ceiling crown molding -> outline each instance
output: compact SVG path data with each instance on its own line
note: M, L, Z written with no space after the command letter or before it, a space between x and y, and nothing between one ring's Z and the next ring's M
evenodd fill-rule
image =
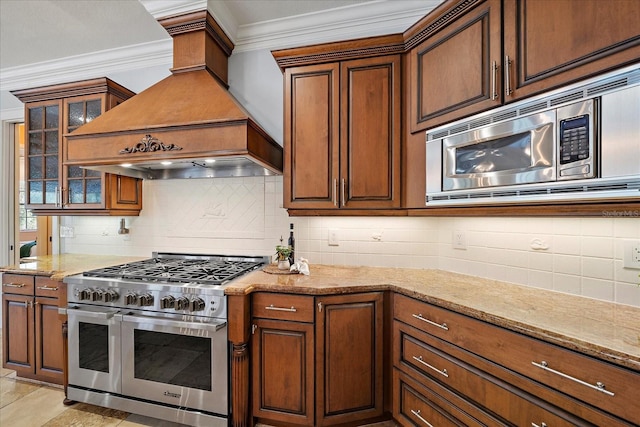
M170 67L172 63L172 40L168 39L120 48L105 50L49 61L2 69L2 77L0 81L0 90L6 91L36 87L59 83L66 81L81 80L96 77L102 77L111 73L123 72L163 65Z

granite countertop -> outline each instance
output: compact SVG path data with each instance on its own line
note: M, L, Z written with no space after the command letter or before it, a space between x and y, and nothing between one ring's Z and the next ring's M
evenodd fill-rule
M640 372L640 308L578 296L438 270L424 270L366 267L349 267L312 265L309 276L271 274L261 271L255 271L236 280L225 288L227 295L242 295L253 292L262 291L319 295L390 290L481 320Z
M54 255L23 258L22 264L0 267L0 272L37 275L50 277L54 280L61 280L65 277L70 275L82 273L84 271L141 260L148 258L141 257L100 255L70 254L63 254L61 255Z

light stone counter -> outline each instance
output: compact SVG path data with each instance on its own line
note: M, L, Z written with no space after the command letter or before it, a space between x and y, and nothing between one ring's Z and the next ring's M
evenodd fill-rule
M141 260L148 258L141 257L100 255L68 254L44 256L25 258L22 261L27 261L20 264L0 267L0 272L46 276L50 277L54 280L61 280L65 277L70 275L82 273L84 271Z
M315 265L310 268L310 275L280 275L257 271L237 279L225 288L227 295L240 295L260 291L320 295L390 290L481 320L640 372L640 308L535 288L523 286L438 270L426 270L362 267L346 267Z

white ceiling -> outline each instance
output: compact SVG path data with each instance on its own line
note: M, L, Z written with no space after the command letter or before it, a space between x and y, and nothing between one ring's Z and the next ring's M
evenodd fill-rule
M78 75L91 77L93 68L99 67L101 74L158 65L164 67L171 63L171 39L155 19L159 17L207 8L236 45L233 53L258 49L273 49L400 32L404 31L444 0L0 0L0 89L3 93L0 102L7 104L7 91L79 79Z

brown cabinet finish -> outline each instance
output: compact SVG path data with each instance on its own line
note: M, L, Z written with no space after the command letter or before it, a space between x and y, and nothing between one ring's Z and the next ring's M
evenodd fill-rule
M635 396L634 384L640 382L640 374L547 343L401 295L396 295L394 299L394 315L395 319L413 327L417 330L450 344L456 347L439 347L432 338L431 345L506 382L566 412L594 424L607 425L617 425L638 424L640 420L640 409L634 404ZM574 379L538 367L532 363L540 363L546 361L549 367ZM598 383L604 383L603 390L598 390ZM602 391L613 391L613 396ZM394 360L397 367L400 360ZM568 415L562 418L569 419Z
M316 360L317 416L316 425L330 425L349 422L354 422L381 416L383 411L383 293L372 293L321 297L315 298L319 311L316 321Z
M375 209L400 207L400 152L401 132L400 55L390 55L378 57L316 65L286 68L284 72L285 86L285 112L284 149L285 153L284 192L285 207L291 209L334 209L338 208Z
M614 0L608 3L597 0L559 0L551 3L545 0L449 0L405 32L411 67L410 120L412 132L422 131L482 111L590 77L637 62L640 57L640 34L637 23L640 19L640 3L634 0Z
M501 0L485 0L432 36L428 38L409 52L411 68L411 92L414 96L410 111L411 116L412 132L416 132L450 120L501 105L501 81L496 75L501 56Z
M504 5L504 52L512 62L505 78L509 77L508 88L512 93L505 93L506 101L518 99L629 64L637 62L640 57L640 2L633 0L612 0L606 3L599 0L555 0L551 8L547 0L505 0Z
M58 297L62 284L47 277L13 274L3 274L2 280L3 286L3 367L17 371L18 376L62 384L65 367L64 351L65 347L62 330L64 320L58 313L59 302Z
M67 154L66 135L132 96L132 92L106 78L102 78L11 92L25 103L25 141L26 145L25 166L27 178L26 205L37 215L138 215L142 207L141 196L142 187L140 179L118 176L64 164Z

